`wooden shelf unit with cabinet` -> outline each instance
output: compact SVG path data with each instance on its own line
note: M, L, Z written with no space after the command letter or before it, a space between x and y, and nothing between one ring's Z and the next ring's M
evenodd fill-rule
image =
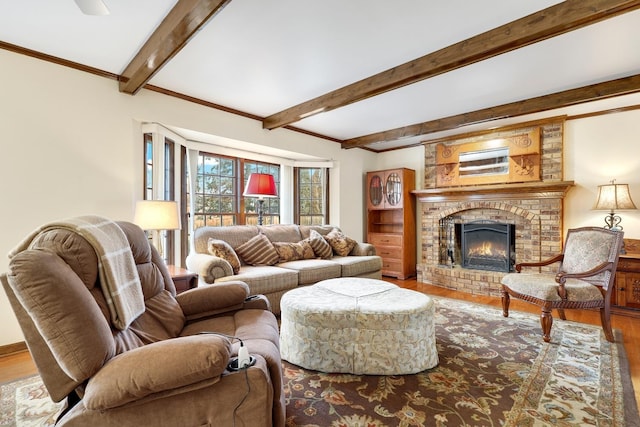
M411 192L415 187L415 170L400 168L394 169L368 172L366 184L367 192L367 241L375 246L377 254L382 257L383 263L382 274L403 280L416 275L416 241L415 198L411 197Z

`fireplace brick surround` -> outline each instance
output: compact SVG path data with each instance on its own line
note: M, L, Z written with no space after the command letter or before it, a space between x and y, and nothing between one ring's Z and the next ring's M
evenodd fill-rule
M422 256L417 266L417 281L475 294L500 296L500 279L507 273L482 270L464 269L457 263L452 267L446 264L441 246L442 220L446 219L458 223L482 220L491 220L515 224L516 234L515 256L517 262L542 260L555 255L561 251L563 240L563 198L574 183L563 180L562 150L564 121L561 117L555 121L454 140L448 141L447 144L458 144L511 136L539 127L541 131L541 181L522 183L437 188L435 183L436 155L435 144L425 145L425 176L424 189L413 192L419 203Z

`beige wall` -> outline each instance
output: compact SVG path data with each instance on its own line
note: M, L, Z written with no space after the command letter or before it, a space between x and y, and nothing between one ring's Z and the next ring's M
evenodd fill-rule
M0 162L0 194L3 209L0 224L0 272L6 271L8 263L5 254L31 230L48 221L78 215L95 213L116 219L132 219L134 201L142 196L142 155L139 122L153 121L291 151L300 151L337 162L331 183L331 222L340 226L349 234L359 239L364 236L364 172L401 166L416 169L416 187L422 188L424 152L422 146L376 155L363 149L341 150L340 145L287 130L265 131L258 122L144 90L134 97L118 93L116 82L6 51L0 50L0 131L2 136ZM630 184L635 201L640 203L640 145L635 140L640 132L640 110L566 122L565 179L577 181L566 200L565 228L584 225L600 225L604 213L591 211L597 185L614 178ZM0 294L0 347L23 339L3 290ZM640 238L640 210L624 214L623 224L628 237Z
M609 183L612 178L618 183L628 183L635 205L640 208L640 125L640 110L596 116L588 118L567 121L565 128L565 179L575 181L576 185L568 194L565 200L565 208L564 229L583 226L603 226L606 212L591 210L597 194L597 186ZM620 212L626 238L640 239L640 210Z

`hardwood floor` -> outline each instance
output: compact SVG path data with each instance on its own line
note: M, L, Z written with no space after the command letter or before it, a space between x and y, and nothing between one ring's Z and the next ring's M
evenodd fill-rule
M11 354L0 357L0 383L6 382L32 375L37 373L37 370L33 361L27 351L23 351Z
M626 353L629 361L630 371L634 388L636 400L640 408L640 353L638 349L640 345L640 318L631 317L614 313L612 317L612 326L623 331L623 341ZM404 280L384 279L388 281L402 287L433 295L485 304L501 308L500 298L487 296L474 295L420 283L414 279ZM36 374L37 370L28 352L24 351L0 357L0 382L5 382L31 375ZM598 311L578 310L566 310L567 319L588 324L601 325ZM539 314L539 310L534 305L512 299L511 309Z

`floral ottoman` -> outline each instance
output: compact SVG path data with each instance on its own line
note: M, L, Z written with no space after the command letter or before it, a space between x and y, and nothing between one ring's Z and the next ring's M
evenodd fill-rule
M438 365L435 335L434 317L435 309L432 299L422 293L402 288L380 280L361 278L338 278L319 282L315 285L293 289L285 293L281 300L281 319L280 346L282 358L303 368L327 372L380 375L413 374Z

